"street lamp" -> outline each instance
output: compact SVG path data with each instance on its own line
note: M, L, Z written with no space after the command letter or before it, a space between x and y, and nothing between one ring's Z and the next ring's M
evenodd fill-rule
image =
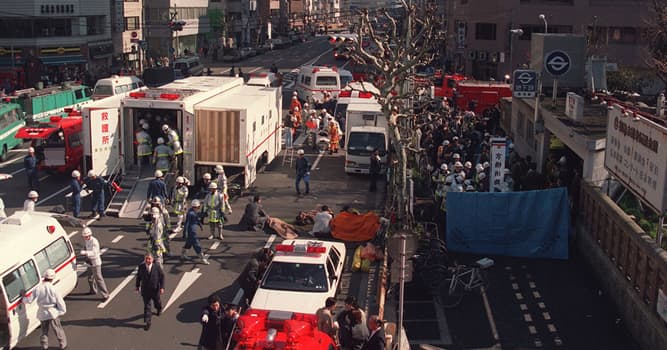
M548 33L548 24L546 18L547 17L543 14L540 14L539 17L544 23L544 32L545 34Z
M515 35L521 37L524 33L523 29L517 28L519 29L511 29L510 32L510 54L509 52L510 60L510 73L511 75L515 67L514 64L513 56L514 52L513 46L514 42L513 38Z

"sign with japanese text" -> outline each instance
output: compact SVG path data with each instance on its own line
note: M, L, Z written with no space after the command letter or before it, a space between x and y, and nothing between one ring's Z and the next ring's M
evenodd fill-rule
M607 135L604 166L607 170L628 188L641 197L656 210L661 213L667 209L666 205L667 159L667 128L654 123L650 120L625 109L615 104L609 111L608 118Z
M491 145L490 158L491 169L490 178L490 192L495 192L497 188L501 187L504 180L505 163L506 147L506 138L490 138Z
M532 70L515 70L513 73L513 97L520 98L535 98L537 92L538 86L538 76L536 71Z
M117 109L100 109L90 111L90 151L92 163L92 167L102 176L108 175L107 172L112 170L118 161L119 157L119 114Z

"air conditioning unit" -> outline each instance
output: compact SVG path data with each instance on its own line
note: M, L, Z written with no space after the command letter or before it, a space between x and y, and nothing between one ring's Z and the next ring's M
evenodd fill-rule
M477 60L477 51L469 51L468 53L468 57L469 59L474 61Z
M489 54L485 51L479 51L477 55L478 60L481 61L487 61L488 55Z

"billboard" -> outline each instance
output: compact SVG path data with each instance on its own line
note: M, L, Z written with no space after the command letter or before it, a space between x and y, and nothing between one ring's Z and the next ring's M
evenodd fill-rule
M667 156L667 128L661 126L638 114L626 110L618 105L614 105L609 111L608 118L606 147L604 167L628 188L641 197L659 213L663 213L666 208Z

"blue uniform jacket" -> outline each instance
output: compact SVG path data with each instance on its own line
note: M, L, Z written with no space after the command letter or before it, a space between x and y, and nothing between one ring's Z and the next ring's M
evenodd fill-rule
M163 203L167 196L167 190L166 185L163 180L157 179L153 179L149 184L147 193L147 197L149 200L159 196Z
M201 223L198 215L193 209L189 209L186 216L185 221L184 227L185 227L184 233L184 237L188 239L192 239L196 237L197 228Z
M34 156L27 155L24 159L24 167L26 171L27 174L30 175L34 174L37 170L37 158Z
M72 177L70 184L70 188L72 192L72 198L80 198L80 193L82 189L81 185L77 179L73 178Z

